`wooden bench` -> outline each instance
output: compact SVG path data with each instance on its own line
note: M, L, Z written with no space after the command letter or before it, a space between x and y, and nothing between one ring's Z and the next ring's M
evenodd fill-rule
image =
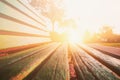
M113 71L115 73L120 76L120 60L111 56L104 54L101 52L92 48L85 45L80 45L81 47L82 48L90 55L103 64Z
M71 47L72 55L74 63L77 76L79 80L119 80L119 74L117 77L116 73L117 75L118 73L115 72L116 74L114 74L114 71L110 70L108 66L105 64L104 64L95 58L93 56L89 55L89 53L85 51L79 47L75 45L72 45ZM105 60L105 58L103 59L105 62L110 64L115 67L116 66L117 69L119 70L119 67L117 67L119 64L118 65L113 65L117 63L114 61L109 61L110 58L108 57L107 56ZM96 50L96 56L98 56L105 57L101 55L100 56L100 52L99 54ZM90 51L91 50L92 53L90 54L93 54L94 56L95 53L93 53L94 51L95 50L88 49L86 49ZM86 46L81 46L85 48L83 49L89 48ZM115 63L112 63L113 62Z
M68 61L68 57L67 53L68 55L67 51L68 53L67 48L67 46L64 44L60 46L52 53L52 56L43 63L37 67L34 71L30 73L31 74L27 76L24 80L40 80L38 79L45 80L70 80L69 77L69 70Z
M39 15L36 13L34 9L32 9L32 7L28 4L23 1L25 0L0 0L0 49L5 49L13 47L24 46L26 45L40 43L47 42L51 41L49 35L49 31L47 30L47 26L49 26L45 23L47 23L47 18L39 14Z
M51 40L49 35L49 31L47 30L47 26L49 26L47 23L47 18L46 18L40 14L36 13L34 9L28 4L23 0L0 0L0 54L4 53L8 53L9 55L2 57L0 55L0 79L3 80L24 80L22 79L29 80L36 79L41 80L39 79L46 80L69 80L69 69L67 52L67 44L63 44L62 46L58 43L49 43ZM48 43L47 45L39 45L43 43ZM13 53L15 54L10 54ZM62 54L61 52L62 50Z
M94 45L89 45L89 46L94 48L109 55L114 57L120 59L120 48L115 47L105 46L98 44L92 44Z
M3 80L22 80L26 77L30 75L32 73L36 71L36 74L38 70L39 72L41 68L41 67L38 66L43 66L43 62L44 63L49 60L49 57L52 57L53 52L55 52L56 48L59 48L57 47L61 44L51 43L46 45L36 47L31 49L27 49L23 51L17 52L16 54L0 59L0 79ZM32 78L31 79L35 77L36 76L32 76ZM28 80L30 80L29 78ZM50 47L51 46L53 47ZM36 70L37 68L37 71ZM47 75L46 76L47 78Z

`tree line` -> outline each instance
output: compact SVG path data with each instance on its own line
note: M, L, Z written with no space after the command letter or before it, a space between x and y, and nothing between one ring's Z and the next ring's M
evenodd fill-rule
M34 7L35 9L39 11L40 9L40 13L50 19L50 20L52 24L52 32L50 34L53 40L56 41L64 41L64 39L59 38L63 36L66 37L66 34L62 33L64 34L60 35L56 32L54 30L54 24L56 21L61 24L63 25L61 26L72 25L75 26L75 24L72 24L71 23L71 21L72 21L72 23L74 23L74 21L71 20L66 20L64 20L64 9L62 3L63 0L30 0L30 1L28 0L30 5ZM118 34L113 33L113 32L112 28L108 26L103 26L105 27L102 27L98 33L95 33L91 35L89 31L86 31L83 38L83 41L87 43L92 42L120 42L120 35ZM66 38L65 39L66 41Z
M98 33L95 33L91 35L89 31L86 31L83 39L85 39L82 41L87 42L89 43L90 42L112 42L110 43L115 42L120 42L120 35L118 34L116 34L114 33L112 28L108 26L103 26L105 27L102 27Z

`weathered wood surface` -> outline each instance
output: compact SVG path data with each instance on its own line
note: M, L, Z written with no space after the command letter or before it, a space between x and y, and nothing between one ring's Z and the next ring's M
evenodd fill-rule
M40 66L36 69L38 70L33 71L29 76L24 79L25 80L40 80L38 79L45 80L69 80L69 70L68 66L69 68L68 64L67 47L64 43L63 45L58 48L53 54L48 61L44 63L45 64Z
M85 45L81 45L80 44L81 48L76 45L68 44L66 43L52 42L48 44L42 45L32 46L33 45L39 44L41 43L50 42L51 40L49 36L49 33L46 27L48 26L47 23L47 19L43 16L40 14L36 13L34 9L28 4L23 0L0 0L0 54L4 53L8 55L2 56L0 56L0 80L71 80L70 77L71 77L69 68L73 68L74 73L73 75L76 73L75 77L77 77L73 79L82 80L120 80L120 60L117 58L107 55L104 53L92 48ZM72 65L73 66L70 66L68 58L69 59L71 59ZM67 45L71 45L69 49ZM28 45L32 45L30 46L28 48ZM112 53L115 52L114 50Z
M118 80L120 79L119 76L118 76L112 71L107 67L105 66L107 65L104 65L96 59L91 56L86 52L77 46L75 45L71 45L71 49L74 62L75 62L75 66L76 72L78 76L78 80Z
M17 80L21 80L25 77L31 72L46 59L49 57L47 56L50 56L60 44L48 44L50 45L45 45L41 47L37 47L33 49L23 51L15 54L16 55L7 56L0 60L0 65L1 63L0 68L0 79L3 80L10 80L8 79ZM51 46L53 47L50 47Z
M89 46L104 52L106 52L106 54L113 56L114 56L120 59L120 48L115 47L105 46L97 44L93 44L89 45Z
M80 44L81 48L82 48L93 57L98 60L103 64L105 65L118 75L120 76L120 59L115 58L105 54L99 51L87 46L83 44Z
M77 80L120 80L120 78L119 74L115 71L113 70L115 69L119 70L119 59L116 59L110 56L104 54L100 52L89 47L84 46L81 48L85 48L88 50L81 49L78 45L72 44L71 43L70 48L67 47L67 43L64 44L64 43L60 45L60 43L51 43L44 45L35 47L33 48L18 52L2 58L0 60L0 79L3 80L10 80L8 79L15 80L23 80L21 79L28 80L66 80L70 80L70 71L69 67L68 54L71 55L72 55L71 59L73 63L72 69L73 68L75 69L76 77ZM96 56L95 54L96 52ZM112 65L112 69L111 67ZM90 52L87 52L88 51Z

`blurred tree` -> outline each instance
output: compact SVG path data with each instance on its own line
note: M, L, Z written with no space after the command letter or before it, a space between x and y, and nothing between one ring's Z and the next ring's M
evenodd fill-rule
M112 28L108 26L103 26L100 30L100 32L92 34L92 36L88 30L84 33L84 36L83 41L87 43L96 42L120 42L120 35L118 34L114 34Z
M64 15L64 11L62 3L62 0L31 0L30 4L35 8L38 9L40 9L42 14L50 19L52 23L52 31L54 31L54 25L55 21L60 22L61 22Z
M84 34L83 41L86 43L93 41L91 39L91 35L89 31L90 30L86 30Z
M74 28L72 29L77 28L77 24L76 24L75 20L70 18L71 19L66 19L60 23L60 26L65 27Z
M102 41L108 42L112 42L113 40L114 35L113 32L112 28L108 26L103 26L100 31L99 35Z

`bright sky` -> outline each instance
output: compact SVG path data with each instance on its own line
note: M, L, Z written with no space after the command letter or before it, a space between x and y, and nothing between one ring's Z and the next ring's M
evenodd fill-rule
M79 27L81 30L82 32L82 29L88 29L92 31L97 31L98 29L99 28L103 26L111 26L113 29L115 33L119 33L120 35L120 0L65 0L66 9L67 11L68 17L72 17L76 19Z

